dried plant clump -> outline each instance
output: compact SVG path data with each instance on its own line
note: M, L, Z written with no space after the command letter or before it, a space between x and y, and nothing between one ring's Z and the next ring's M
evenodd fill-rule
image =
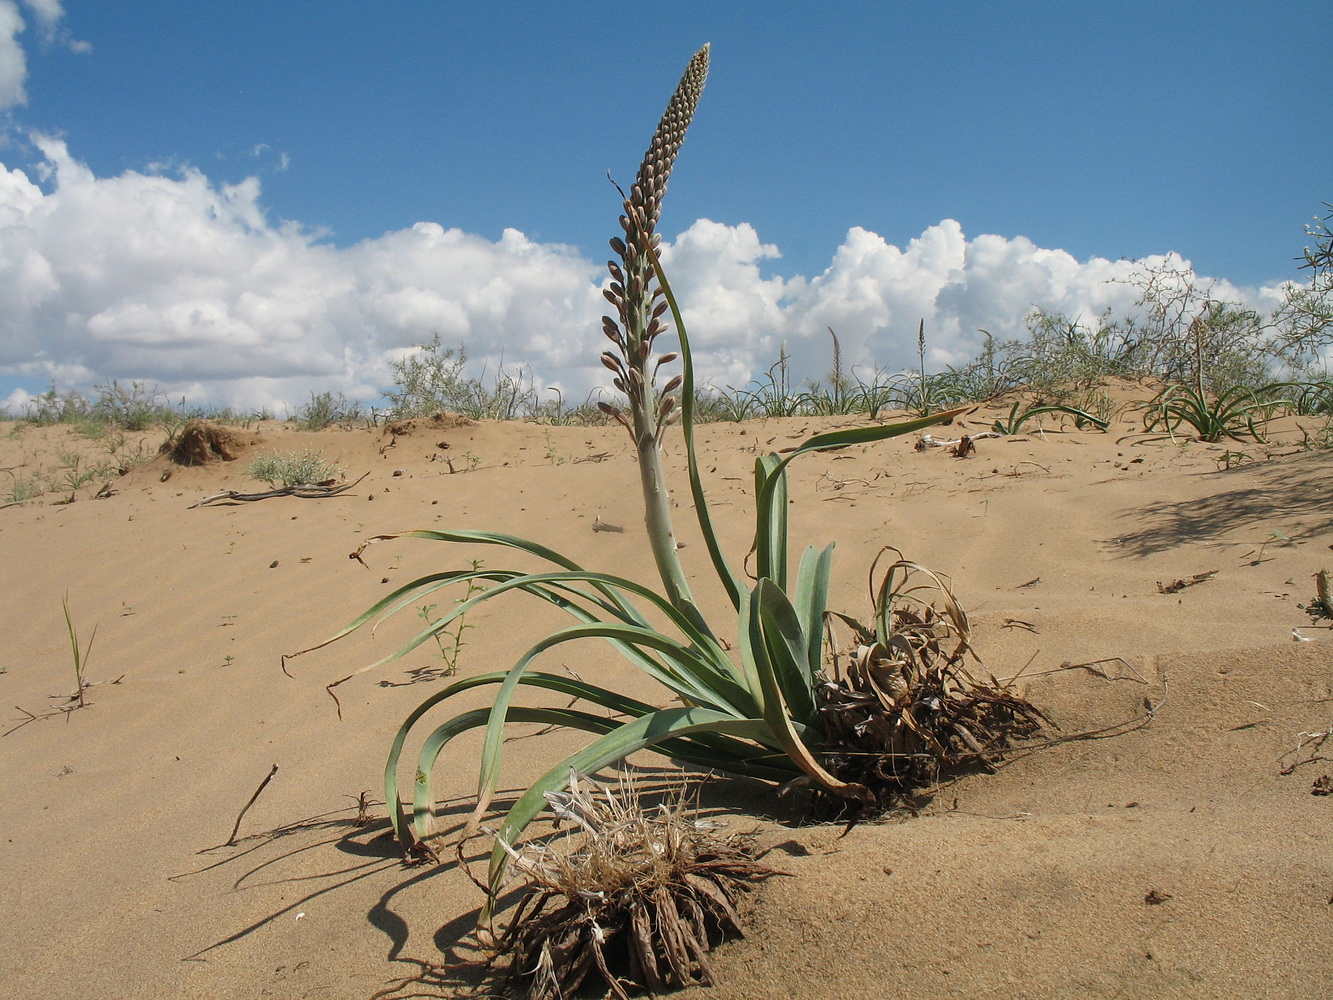
M942 577L888 549L900 557L889 566L875 592L876 628L871 630L855 620L840 616L856 633L845 671L835 656L828 680L817 690L826 733L824 766L840 779L865 785L872 797L865 806L817 791L816 810L844 815L887 810L909 794L937 783L944 768L973 764L989 770L1015 738L1035 735L1045 718L1040 711L993 678L978 681L967 668L970 628L966 614Z
M753 882L780 873L757 862L741 839L718 835L715 824L697 818L682 794L652 810L643 808L631 780L623 776L616 788L600 785L571 771L567 791L546 793L558 818L572 824L559 849L545 842L528 843L518 850L508 848L513 870L527 879L528 889L496 946L496 960L507 960L510 977L525 983L529 1000L569 996L589 979L601 977L616 997L628 1000L627 988L654 992L716 981L708 953L727 936L743 936L736 900Z
M208 420L195 420L188 423L173 440L163 445L163 450L176 465L195 466L205 465L217 460L234 461L245 444L238 435L222 426Z

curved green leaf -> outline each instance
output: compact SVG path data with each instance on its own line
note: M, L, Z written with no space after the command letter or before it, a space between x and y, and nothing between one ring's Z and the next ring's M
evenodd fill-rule
M780 633L796 620L794 613L787 619L780 606L791 608L785 597L770 580L761 579L743 606L748 626L741 632L742 657L752 664L762 692L763 720L768 726L772 736L795 764L831 792L859 798L865 793L861 786L839 781L826 771L803 742L793 723L777 675L778 668L773 662L772 655L784 656L793 641L799 650L804 642L798 635ZM797 664L782 663L783 673L791 674L801 669ZM770 643L769 628L778 631Z
M526 827L546 807L545 793L557 791L566 785L571 770L580 774L589 775L642 749L650 748L669 740L699 732L712 732L744 739L756 739L770 735L767 726L761 720L741 719L699 706L661 710L625 723L558 764L525 791L507 814L491 856L489 878L492 895L482 913L482 921L488 918L508 864L508 855L502 845L513 845Z
M732 718L753 717L756 707L748 692L730 680L714 673L698 661L693 651L655 631L622 624L600 623L583 626L572 626L542 638L515 663L493 699L483 751L477 803L473 816L477 820L488 806L498 780L504 728L510 703L528 665L543 652L559 644L584 638L614 638L624 643L656 650L665 655L665 660L647 671L654 679L686 700L718 711ZM670 668L673 661L680 670Z
M802 628L807 638L806 660L811 677L818 673L823 664L823 646L824 620L827 607L834 544L830 543L824 550L820 551L810 545L803 554L798 571L794 605Z
M785 589L788 557L788 495L785 465L774 453L756 458L754 471L757 508L755 543L756 563L756 577L773 579L780 588Z
M783 591L771 581L762 580L756 592L758 609L767 653L787 716L807 727L817 724L818 713L813 692L819 663L810 661L810 643L797 612Z
M712 732L703 731L661 741L654 749L666 755L701 767L771 781L787 781L799 772L785 755L772 749ZM418 759L413 798L414 826L420 838L429 835L434 802L430 776L445 745L462 732L487 725L494 712L487 708L464 712L438 727L424 740ZM530 722L603 734L620 727L625 720L564 708L509 706L505 723ZM468 824L473 825L479 813L475 811ZM401 799L396 787L393 794Z

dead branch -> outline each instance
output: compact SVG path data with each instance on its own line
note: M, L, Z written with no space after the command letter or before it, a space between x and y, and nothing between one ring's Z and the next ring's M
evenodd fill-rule
M1159 593L1166 594L1176 593L1182 590L1209 580L1218 573L1214 570L1196 574L1186 579L1179 579L1164 585L1159 581L1157 585Z
M275 762L268 774L258 787L250 799L239 813L230 836L224 846L233 846L236 842L236 837L242 820L244 816L258 798L261 793L278 771L278 766Z
M359 484L369 473L365 473L355 481L336 485L329 483L309 485L305 484L291 485L260 493L246 494L235 491L230 491L203 498L189 505L189 509L216 502L228 501L233 502L252 502L280 496L290 496L313 499L337 496Z

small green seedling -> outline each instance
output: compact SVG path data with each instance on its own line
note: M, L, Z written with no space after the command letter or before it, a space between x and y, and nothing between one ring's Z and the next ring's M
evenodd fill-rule
M552 439L551 433L548 428L545 432L546 451L545 456L548 461L555 465L562 465L566 460L560 453Z
M1246 463L1252 461L1252 456L1245 452L1228 449L1215 459L1219 467L1219 471L1226 471Z
M1264 561L1264 552L1268 544L1275 542L1290 542L1290 539L1285 534L1278 530L1274 529L1268 535L1262 543L1256 553L1250 553L1255 555L1254 559L1250 561L1249 566L1256 566Z
M62 598L62 606L66 623L71 646L74 670L77 688L77 693L72 700L77 700L77 707L85 707L84 690L85 685L84 674L87 658L91 650L98 629L95 625L86 647L81 647L69 608L68 599L68 591Z
M460 653L465 644L463 637L465 630L475 627L466 621L466 612L457 616L457 625L452 631L445 629L433 631L432 635L445 666L445 676L452 676L456 674ZM477 580L473 579L468 581L466 592L462 597L455 599L454 603L461 606L486 588ZM435 626L438 620L431 614L438 605L430 604L419 607L418 616L430 626ZM481 569L482 560L471 560L471 572L476 573Z

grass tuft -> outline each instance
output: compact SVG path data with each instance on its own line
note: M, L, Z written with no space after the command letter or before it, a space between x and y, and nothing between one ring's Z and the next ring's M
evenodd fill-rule
M97 626L95 626L86 646L80 644L69 606L68 591L62 598L62 607L71 647L73 667L76 681L76 693L70 700L76 701L79 708L85 707L84 690L86 686L85 673L88 658L97 633Z

